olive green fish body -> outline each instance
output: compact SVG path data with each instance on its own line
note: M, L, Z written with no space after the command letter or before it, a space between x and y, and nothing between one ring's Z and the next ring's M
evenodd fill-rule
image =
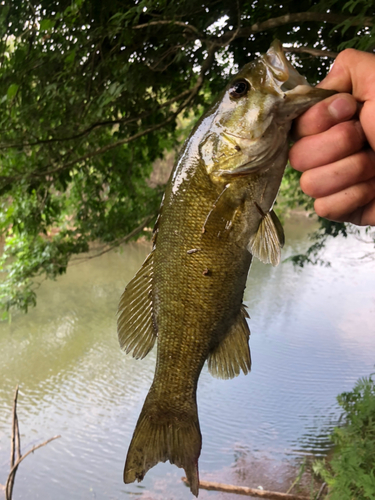
M186 182L186 191L170 199L167 191L156 237L156 244L154 261L155 285L153 297L156 309L155 316L158 327L158 343L160 351L167 350L171 335L178 340L178 346L173 345L176 352L167 355L184 358L191 357L191 369L195 379L213 346L227 333L230 325L236 317L242 302L242 296L251 259L251 255L241 241L247 239L239 222L242 215L241 211L225 206L225 200L219 200L225 186L214 186L203 169L197 170L193 178ZM224 205L216 208L216 204Z
M210 374L223 378L230 378L249 371L251 365L248 341L250 334L242 301L247 276L253 255L276 266L284 240L281 224L272 210L287 160L288 134L293 118L332 92L311 88L286 60L277 41L260 60L245 66L195 128L186 142L168 184L154 232L153 249L140 270L126 288L120 300L118 326L120 345L137 358L142 358L151 350L157 338L157 356L154 380L146 399L130 445L124 471L124 482L141 481L148 470L159 462L168 460L185 470L193 494L199 495L198 463L201 447L201 440L196 401L196 392L199 375L207 359Z

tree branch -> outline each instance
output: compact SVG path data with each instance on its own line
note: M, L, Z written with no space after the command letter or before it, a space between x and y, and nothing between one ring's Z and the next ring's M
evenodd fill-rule
M199 488L207 490L220 491L228 493L237 494L271 500L309 500L310 497L306 496L263 490L241 486L230 485L221 483L205 481L199 481ZM184 476L182 480L185 484L189 484L186 478Z
M293 53L307 53L312 55L315 57L329 57L334 59L337 57L338 53L331 51L327 50L323 50L307 47L284 47L283 45L283 48L284 52Z
M157 25L162 25L173 24L179 26L181 26L195 33L198 37L199 38L204 38L202 34L193 26L180 21L168 20L161 20L157 21L151 21L151 22L139 25L133 26L133 29L141 29L146 28L150 26Z
M140 225L124 237L117 241L113 244L103 250L102 250L94 255L83 257L72 258L70 262L70 266L79 264L100 256L113 250L114 249L130 240L133 237L140 233L156 215L156 213L148 216L144 219Z
M158 109L165 107L187 96L186 100L179 106L178 110L174 112L164 121L135 134L89 152L75 159L44 172L33 172L27 176L42 177L68 169L78 163L105 153L110 150L138 139L143 136L162 128L172 121L192 100L203 83L204 74L211 65L217 48L230 44L235 38L248 37L253 34L290 23L315 22L323 22L337 24L348 20L354 25L363 24L367 26L373 26L373 21L370 17L362 20L353 17L351 18L341 14L310 12L288 14L273 18L260 23L256 23L251 26L242 28L238 26L235 31L228 31L216 39L206 38L193 26L180 21L168 20L158 20L136 26L132 29L141 29L151 26L172 24L190 30L207 45L209 54L202 66L206 68L201 73L194 87L161 104ZM89 134L97 127L110 126L121 123L127 124L151 115L153 112L146 112L136 117L109 120L93 123L83 130L69 137L55 138L20 144L2 145L0 149L26 147L53 142L74 140ZM287 52L304 52L316 56L336 57L336 53L329 51L323 51L307 47L284 48ZM5 183L16 181L22 177L5 176L0 178ZM47 165L47 169L53 165ZM207 60L211 63L206 64Z
M207 56L202 65L200 74L195 84L188 92L187 97L175 112L174 112L164 121L152 127L150 127L133 135L114 142L90 152L55 168L41 172L31 172L28 174L17 176L7 176L0 177L0 182L3 181L3 186L12 182L32 177L38 178L41 177L45 177L68 169L76 164L105 153L115 148L133 141L143 136L162 128L176 118L176 116L184 110L197 94L203 83L205 74L214 61L214 57L217 45L213 42L208 50ZM184 91L180 96L185 95ZM167 102L171 103L172 99ZM49 168L48 164L45 168Z
M373 19L369 17L361 20L355 17L347 17L347 15L326 13L310 12L304 12L300 13L296 13L288 14L274 18L272 18L260 23L256 23L249 27L242 28L237 34L237 38L244 37L248 37L253 34L278 27L286 24L300 22L324 22L332 24L338 24L348 20L350 20L353 26L358 25L371 26L375 25ZM219 38L221 44L227 44L232 36L232 32L227 32Z
M356 17L349 17L342 14L323 13L309 12L294 13L272 18L260 23L256 23L249 27L245 27L236 31L236 36L233 38L233 31L228 31L217 39L217 44L220 46L229 44L234 38L248 37L253 34L278 27L289 23L314 22L325 22L331 24L339 24L345 21L350 21L352 26L358 25L373 26L375 21L370 17L359 19ZM167 20L160 20L132 27L135 29L139 29L148 27L154 25L159 25L174 24L188 29L196 34L199 39L207 43L212 43L212 38L208 39L203 36L194 26L179 21Z
M143 113L135 117L129 118L123 118L115 120L109 120L97 122L90 125L85 129L71 136L58 138L58 137L42 140L44 139L37 140L33 142L17 143L6 145L0 145L0 150L15 148L31 147L33 146L51 143L68 141L77 139L89 134L93 129L105 126L112 126L118 124L124 124L126 125L148 117L152 115L154 111ZM157 110L164 108L177 101L183 98L191 92L191 89L187 89L176 96L160 104L157 108Z
M84 161L95 156L100 155L121 145L123 145L133 141L147 134L163 127L174 119L192 100L198 92L204 80L204 77L206 72L212 64L214 60L214 56L216 49L216 45L213 43L208 51L207 57L202 65L200 74L195 85L189 91L188 96L175 112L174 112L164 121L152 127L150 127L130 137L125 138L88 153L63 165L57 169L44 172L37 176L46 176L71 167L77 163Z
M256 23L251 26L242 28L239 25L235 31L228 31L220 37L213 41L212 37L206 38L193 26L180 21L168 20L159 20L135 26L132 29L143 29L150 26L174 24L189 30L193 33L209 47L217 47L229 45L236 38L248 37L253 34L278 27L289 23L314 22L324 22L334 24L338 24L344 21L350 20L352 25L358 25L373 26L374 22L370 17L360 20L355 17L348 17L342 14L338 14L311 12L304 12L300 13L294 13L272 18L260 23ZM67 141L77 139L89 134L95 129L99 127L112 126L116 124L128 124L150 116L153 112L147 112L132 118L123 118L115 120L108 120L96 122L73 135L65 137L55 137L50 139L40 140L24 143L17 143L6 145L0 145L0 149L30 147L42 144ZM299 48L289 48L284 51L291 52L305 52L318 57L328 57L335 58L337 53L329 51L321 51L317 49L297 47ZM191 91L189 90L183 92L179 95L161 104L158 109L162 108L182 98ZM137 139L140 136L136 135L124 143ZM147 129L146 134L157 129ZM119 140L118 145L124 144ZM170 121L168 119L162 126Z

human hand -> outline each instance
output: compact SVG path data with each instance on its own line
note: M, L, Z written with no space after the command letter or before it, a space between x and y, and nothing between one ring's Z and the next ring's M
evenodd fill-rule
M375 225L375 55L351 49L347 49L339 54L329 74L318 86L327 89L336 89L339 93L313 106L294 122L294 135L297 141L290 150L289 158L292 166L303 173L300 180L301 187L304 192L315 199L314 208L318 215L334 221L349 222L359 225Z

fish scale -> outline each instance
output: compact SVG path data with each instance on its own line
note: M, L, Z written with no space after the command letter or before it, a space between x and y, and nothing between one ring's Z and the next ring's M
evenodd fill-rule
M292 120L312 105L334 92L312 88L286 59L280 43L275 41L267 53L241 70L198 123L187 140L172 173L154 230L153 248L139 272L126 288L120 300L118 316L118 333L121 347L138 358L144 358L157 340L157 355L154 379L141 411L130 445L124 469L124 483L142 480L147 471L159 462L170 462L184 468L192 493L197 496L199 491L198 461L202 443L197 410L196 392L199 376L206 359L211 375L221 378L230 378L250 371L251 363L248 341L250 333L247 321L248 316L242 302L247 276L253 256L266 263L278 265L284 240L282 227L272 209L287 161L288 135Z

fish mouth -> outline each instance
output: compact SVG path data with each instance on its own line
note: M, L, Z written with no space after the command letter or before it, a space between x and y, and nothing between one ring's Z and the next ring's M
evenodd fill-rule
M284 94L284 97L295 95L308 97L311 103L311 98L317 102L338 92L335 91L323 89L318 89L310 85L304 76L297 71L288 60L285 55L282 44L279 40L274 40L266 54L263 57L263 61L266 67L267 73L267 79L270 86L280 94Z
M266 54L262 57L267 70L268 76L273 83L274 89L279 89L281 93L288 93L300 86L310 88L312 88L307 81L305 77L298 72L287 59L283 50L282 43L278 40L274 40Z
M271 46L267 52L263 57L263 62L266 68L267 76L267 86L275 93L283 97L283 114L294 118L316 103L337 93L336 91L313 87L308 82L292 65L285 56L281 42L275 39Z

